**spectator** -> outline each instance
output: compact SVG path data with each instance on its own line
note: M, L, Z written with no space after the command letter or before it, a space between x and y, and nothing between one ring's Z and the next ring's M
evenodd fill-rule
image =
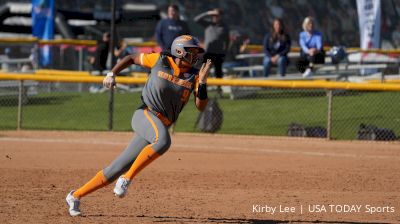
M270 13L274 16L272 17L278 18L282 18L284 13L284 11L282 7L280 5L280 1L276 1L276 0L275 1L271 3L273 4L268 4L268 8L270 8Z
M170 48L173 41L176 37L187 34L188 35L191 33L186 22L182 20L180 20L180 16L179 9L177 5L168 5L167 18L159 21L156 27L155 35L158 44L162 49L162 51L170 52Z
M297 64L298 70L302 73L303 77L308 77L313 75L313 68L314 64L323 64L325 61L325 53L323 49L323 44L322 33L316 30L314 26L315 24L313 17L306 17L303 22L303 31L299 34L300 54L300 58Z
M222 14L223 14L221 9L216 8L216 9L205 12L200 14L194 18L194 21L205 27L205 32L204 36L205 42L205 48L206 52L204 56L204 61L210 58L213 63L215 70L215 76L218 78L222 78L223 76L222 66L227 48L229 43L229 31L228 27L222 20ZM217 90L220 96L223 92L219 86ZM206 18L211 16L211 21Z
M4 62L7 61L10 59L9 55L11 51L12 50L8 47L4 49L4 54L2 55L0 55L0 58L2 62L1 65L1 70L6 72L10 70L10 67L8 62Z
M393 44L395 47L396 48L400 48L400 22L398 22L396 26L396 30L392 33L392 38Z
M89 59L92 66L92 69L99 73L99 75L103 75L102 74L107 68L107 60L109 52L110 33L109 32L105 32L102 37L102 40L98 41L95 53L95 55Z
M245 36L238 31L234 30L230 32L230 40L228 48L226 54L225 61L223 64L223 68L231 68L241 66L247 66L249 65L246 60L236 58L237 55L245 52L246 49L250 40L249 39L249 38Z
M116 57L117 61L117 62L121 60L126 56L131 55L134 53L131 47L129 47L127 43L122 39L120 40L119 40L117 45L115 46L114 51L114 56ZM131 66L126 69L130 72L131 70L132 72L132 66Z
M124 40L120 40L118 43L117 47L114 50L114 56L119 60L125 57L125 56L133 54L133 53Z
M283 22L279 19L275 19L270 33L268 33L265 35L263 43L265 56L263 61L264 69L264 76L267 77L269 76L271 65L277 65L280 76L285 76L287 66L289 61L287 55L290 50L291 46L291 40L289 35L285 32L285 28Z
M90 57L89 60L90 65L91 63L92 69L91 74L94 75L103 75L103 74L107 69L107 61L109 53L110 36L110 32L106 32L102 35L102 39L97 42L96 50L94 56ZM107 90L105 89L107 88L103 88L102 85L94 84L90 86L89 90L91 93L95 93L99 92Z

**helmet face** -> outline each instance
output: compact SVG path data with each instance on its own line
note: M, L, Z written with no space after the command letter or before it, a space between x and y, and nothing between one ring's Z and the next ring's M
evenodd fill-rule
M198 49L198 53L202 53L205 51L199 46L199 42L197 38L190 35L181 35L183 36L178 36L173 42L171 46L171 54L176 57L179 58L183 59L192 65L196 63L198 59L197 55L195 55L187 50L191 48L196 48Z

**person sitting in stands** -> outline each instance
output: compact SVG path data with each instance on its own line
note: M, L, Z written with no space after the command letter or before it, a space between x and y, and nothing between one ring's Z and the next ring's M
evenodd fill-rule
M299 34L300 54L300 58L297 64L297 69L302 73L303 77L308 77L312 76L314 72L313 69L314 64L321 64L325 63L325 53L323 49L323 42L322 33L315 29L315 23L313 17L306 17L303 22L303 31Z
M287 66L289 61L287 55L290 50L291 46L291 40L289 35L285 32L285 28L283 22L277 18L273 22L272 32L265 35L263 43L265 56L263 61L264 71L264 76L267 77L269 76L271 65L278 65L278 71L281 77L285 76Z

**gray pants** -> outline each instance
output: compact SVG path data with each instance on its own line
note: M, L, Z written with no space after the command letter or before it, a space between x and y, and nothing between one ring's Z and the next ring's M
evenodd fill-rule
M132 127L135 133L135 135L129 144L123 152L107 167L103 171L104 174L107 180L107 182L111 183L121 175L129 170L129 169L140 153L146 145L152 144L152 149L154 149L157 153L161 155L166 152L169 148L171 144L171 139L168 131L168 127L163 124L160 119L150 112L150 111L142 109L135 110L132 120Z

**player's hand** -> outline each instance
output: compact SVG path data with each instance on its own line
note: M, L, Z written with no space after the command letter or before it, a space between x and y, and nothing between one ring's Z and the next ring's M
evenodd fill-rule
M206 59L208 60L204 63L202 65L199 72L199 82L201 83L205 83L207 82L207 78L209 74L209 72L211 68L212 63L211 59Z
M116 85L115 76L112 72L109 72L103 80L103 86L110 89L111 88L115 88Z

